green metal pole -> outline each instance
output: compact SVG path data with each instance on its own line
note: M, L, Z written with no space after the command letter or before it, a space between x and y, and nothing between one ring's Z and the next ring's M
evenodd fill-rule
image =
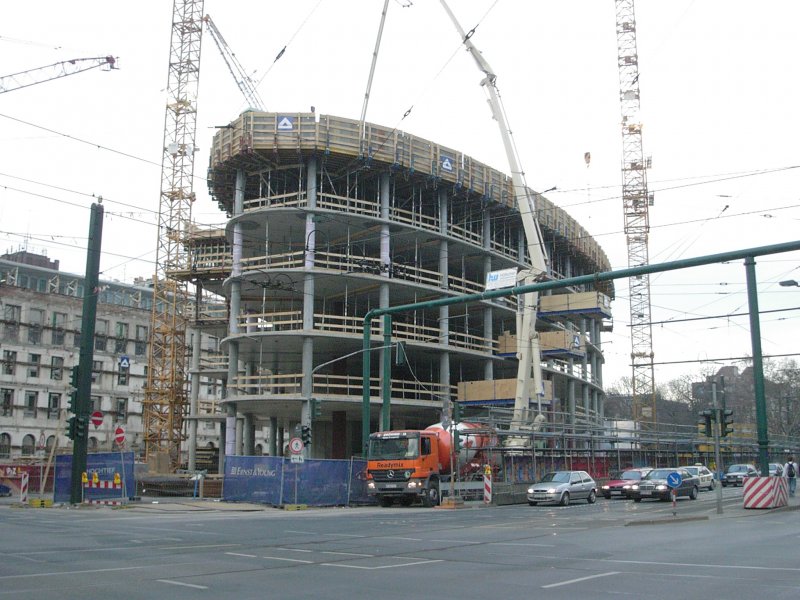
M82 497L82 484L81 475L87 470L88 428L90 410L91 378L93 362L94 340L97 305L99 292L98 285L102 238L102 230L104 209L100 203L93 203L91 207L82 310L82 317L77 388L76 417L82 424L82 435L76 435L73 443L70 494L70 504L80 504Z
M745 262L748 296L751 341L753 358L753 377L755 397L759 459L759 467L763 476L769 475L768 440L768 434L763 365L760 328L760 323L756 282L755 261L753 257L747 257Z
M382 423L381 430L390 430L391 377L392 370L391 353L391 338L392 318L390 314L384 314L384 331L383 366L383 374L381 394L382 394Z
M363 457L366 458L368 447L370 431L370 378L371 366L370 353L371 313L374 311L369 311L364 319L363 334L363 351L362 374L362 449Z

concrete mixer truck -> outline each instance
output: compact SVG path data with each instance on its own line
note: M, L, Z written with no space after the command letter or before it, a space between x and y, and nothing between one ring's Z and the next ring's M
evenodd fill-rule
M492 437L483 425L462 422L447 428L440 422L423 430L397 430L372 433L369 438L367 473L367 493L376 498L381 506L390 506L395 500L406 507L419 498L426 507L439 505L442 482L448 480L451 470L457 470L459 465L477 464L481 451L490 445ZM454 439L458 435L458 453L453 453Z

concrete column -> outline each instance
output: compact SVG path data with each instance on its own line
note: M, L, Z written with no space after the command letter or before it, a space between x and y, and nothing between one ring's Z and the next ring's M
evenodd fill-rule
M573 434L576 430L576 400L574 374L574 359L570 358L568 361L567 395L568 407L568 412L567 419L570 424Z
M445 190L440 189L438 194L439 208L439 227L440 233L443 237L440 242L439 255L440 287L445 290L449 289L449 248L447 239L449 218L448 209L448 197ZM450 352L446 350L439 354L439 382L443 391L442 396L442 420L452 419L452 409L450 393ZM441 306L439 310L440 343L445 346L449 345L449 306Z
M235 398L238 394L234 384L238 374L239 342L231 340L228 345L227 397L227 410L224 454L233 456L236 452L236 407ZM241 287L243 236L241 223L237 221L234 225L232 253L232 267L230 291L229 337L239 333L239 317L241 310ZM240 169L236 175L233 216L237 217L243 213L244 192L246 176L244 171Z
M483 260L483 277L485 282L487 276L492 270L492 263L491 256L487 253L491 248L491 239L492 233L490 213L486 210L483 215L483 248L488 251ZM485 339L490 340L494 340L493 323L493 310L491 306L487 304L483 310L483 334ZM494 379L493 368L494 360L490 358L484 361L484 379L489 380Z
M197 433L198 427L197 418L198 414L200 383L200 373L201 333L199 329L193 332L192 343L191 378L190 399L190 419L188 423L189 428L188 445L188 469L193 472L196 468Z
M278 433L278 421L277 417L270 417L269 452L270 456L279 456Z
M253 456L255 452L255 421L252 413L244 413L243 417L243 454L249 456Z

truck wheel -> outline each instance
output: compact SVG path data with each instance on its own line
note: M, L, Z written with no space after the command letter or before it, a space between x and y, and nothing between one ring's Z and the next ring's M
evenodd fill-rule
M423 497L423 505L426 507L433 507L439 505L439 485L438 481L432 480L427 488Z
M388 496L378 496L378 501L381 507L388 507L392 506L393 502L392 498Z
M399 501L400 505L406 507L410 506L413 502L413 497L403 496Z

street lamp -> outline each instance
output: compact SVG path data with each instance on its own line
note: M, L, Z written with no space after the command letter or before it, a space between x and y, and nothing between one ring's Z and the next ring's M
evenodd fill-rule
M800 287L800 283L799 283L795 280L785 280L779 282L779 285L783 287Z

